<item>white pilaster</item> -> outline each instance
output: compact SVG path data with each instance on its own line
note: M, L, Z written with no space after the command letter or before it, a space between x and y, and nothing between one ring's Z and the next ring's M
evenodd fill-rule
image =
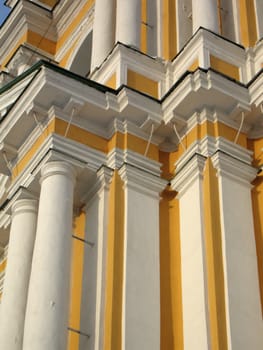
M88 340L83 337L80 338L80 349L87 347L91 350L99 350L103 349L104 331L105 294L105 282L107 243L108 221L108 211L109 185L112 178L113 171L103 166L97 173L98 178L96 183L88 194L86 210L86 232L85 239L92 244L85 249L85 257L83 274L84 274L81 311L81 321L80 326L81 330L85 330L90 336Z
M91 70L94 70L95 68L100 66L103 61L107 56L112 49L114 45L115 41L115 29L116 7L116 0L95 0L95 6L94 23L93 30L92 53L91 66Z
M8 256L1 307L0 340L0 349L17 350L22 350L24 323L26 306L33 251L35 239L37 215L37 201L29 199L20 199L15 202L12 207L12 218L9 243Z
M203 177L203 172L206 158L196 154L181 169L172 182L172 188L178 192L179 205L180 209L180 232L181 250L182 284L183 314L184 346L185 350L199 349L206 350L210 349L209 328L209 321L207 299L207 284L205 260L204 226L203 217L203 191L202 187Z
M116 41L139 48L140 48L141 32L141 0L117 0L117 12L116 35Z
M253 216L251 200L251 181L256 177L256 170L250 166L236 159L222 153L218 152L212 158L213 163L218 171L221 216L222 238L223 257L225 280L225 292L227 323L228 341L228 348L234 350L259 349L263 349L263 325L260 300L256 252L253 222Z
M160 284L159 261L159 192L165 188L165 182L158 177L132 166L124 164L119 171L120 176L124 182L125 202L124 247L124 262L122 315L122 349L129 350L137 349L152 350L160 350Z
M70 258L71 248L72 223L73 207L73 194L75 178L75 173L73 169L69 164L62 162L51 162L44 165L42 169L40 201L35 245L32 264L32 269L30 281L26 314L23 350L65 350L67 342L68 311L69 303Z
M218 11L217 4L217 0L192 0L192 8L193 30L193 34L200 27L202 27L210 30L216 33L220 32L219 31Z

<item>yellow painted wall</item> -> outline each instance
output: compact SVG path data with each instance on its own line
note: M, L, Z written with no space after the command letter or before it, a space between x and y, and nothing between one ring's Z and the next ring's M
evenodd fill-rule
M101 151L105 153L107 152L107 140L101 137L87 131L73 124L71 124L69 129L68 130L67 136L68 138L95 149ZM68 122L62 120L58 118L56 118L55 124L55 128L54 132L55 132L60 135L64 136L68 125Z
M47 5L51 7L55 6L58 1L59 0L40 0L41 3L42 1L42 3Z
M123 276L124 225L124 199L123 184L116 170L110 187L109 208L108 240L107 255L106 282L106 296L105 319L105 327L104 350L121 350L122 332L121 333L122 313L122 298Z
M19 160L13 169L12 176L13 179L17 177L24 169L30 161L49 135L55 130L55 120L52 120L47 127L43 132L33 144L30 150L25 154L23 158Z
M236 80L240 80L239 69L238 67L234 65L220 59L212 55L210 55L210 60L211 68Z
M195 71L199 66L199 61L200 60L196 59L187 70L193 72L191 71Z
M158 82L148 78L136 72L129 70L127 72L127 85L132 88L142 92L156 98L158 98L159 93L158 90Z
M76 330L80 330L81 306L82 288L83 270L85 247L85 243L72 237L72 250L71 273L71 287L70 306L69 323L69 327ZM85 213L81 213L74 221L74 235L80 238L85 239L85 226L86 218ZM79 343L79 334L76 333L69 330L68 335L68 350L74 350L78 349Z
M36 48L38 48L49 54L54 55L56 52L56 42L48 39L41 35L30 30L28 30L27 35L27 42Z
M125 149L128 149L138 153L142 155L144 155L147 145L147 141L135 136L131 134L126 133L125 136ZM152 144L150 144L147 155L148 158L158 161L159 155L159 151L157 146Z
M105 85L111 88L116 89L116 80L117 82L116 78L117 80L116 75L116 73L115 73L106 81Z

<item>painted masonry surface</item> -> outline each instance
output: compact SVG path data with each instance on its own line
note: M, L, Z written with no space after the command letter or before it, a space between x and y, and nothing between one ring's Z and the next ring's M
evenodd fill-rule
M0 350L263 350L263 82L263 0L117 0L5 0L11 11L0 29L0 344Z

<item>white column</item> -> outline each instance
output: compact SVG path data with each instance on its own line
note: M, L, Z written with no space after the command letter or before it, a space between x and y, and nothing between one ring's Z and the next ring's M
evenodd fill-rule
M125 44L140 48L141 32L141 0L117 0L117 9L116 40Z
M93 31L92 51L91 70L95 70L95 68L100 66L103 61L107 56L112 49L114 45L115 41L115 29L116 7L116 0L95 0L95 9Z
M223 261L224 265L226 310L228 339L228 348L234 350L263 349L263 323L261 311L260 293L258 280L257 259L253 222L253 216L251 200L251 181L256 177L256 170L243 162L219 152L211 158L218 171L222 234Z
M125 202L124 247L123 287L122 316L122 350L129 350L140 349L149 350L160 350L160 283L159 260L159 194L165 187L164 181L158 177L126 164L121 167L119 174L124 182Z
M26 306L33 251L35 239L37 215L37 201L29 199L20 199L15 202L12 207L12 219L9 243L8 256L1 307L0 340L0 349L17 350L22 350L24 323Z
M104 331L105 298L106 268L107 243L108 223L108 214L109 186L112 176L112 170L103 166L97 174L98 178L93 187L88 194L86 210L86 230L85 239L93 245L91 247L89 244L85 250L85 259L83 273L84 276L83 285L80 328L91 336L89 339L82 337L80 339L80 349L84 349L88 346L89 350L99 350L103 349Z
M32 266L25 323L23 350L65 350L67 342L68 311L69 305L69 291L70 271L72 226L73 206L73 194L75 178L75 174L73 169L69 164L62 162L51 162L44 165L42 169L40 201L35 247L33 257Z
M202 27L210 30L217 33L219 32L218 10L217 5L217 0L192 0L192 10L193 30L193 34L200 27Z
M172 188L178 192L179 205L180 209L180 229L181 251L182 281L183 315L184 347L185 350L199 349L206 350L210 349L209 330L209 322L207 294L207 285L205 259L204 224L203 219L203 190L202 186L203 180L203 172L206 159L202 156L196 154L179 172L172 182Z

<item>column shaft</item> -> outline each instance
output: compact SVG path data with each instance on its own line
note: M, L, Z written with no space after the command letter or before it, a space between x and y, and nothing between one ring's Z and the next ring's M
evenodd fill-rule
M16 201L12 208L12 219L9 243L7 268L6 269L3 294L1 305L0 343L0 349L17 350L22 350L24 323L26 306L33 251L35 238L37 215L37 201L24 199Z
M217 33L219 32L218 10L217 5L217 0L192 0L192 8L193 28L193 32L195 32L199 27L203 27Z
M91 70L95 69L95 68L100 66L103 61L107 56L112 49L114 45L115 39L115 29L116 7L116 0L96 0L95 5L95 10L93 31L92 54L91 66Z
M141 0L117 0L117 20L116 37L116 41L122 42L122 43L140 48L141 32Z
M68 312L69 302L70 262L72 226L73 204L74 174L73 168L68 164L61 162L52 162L47 164L42 168L41 188L36 240L33 258L26 315L23 350L65 350L67 341Z

